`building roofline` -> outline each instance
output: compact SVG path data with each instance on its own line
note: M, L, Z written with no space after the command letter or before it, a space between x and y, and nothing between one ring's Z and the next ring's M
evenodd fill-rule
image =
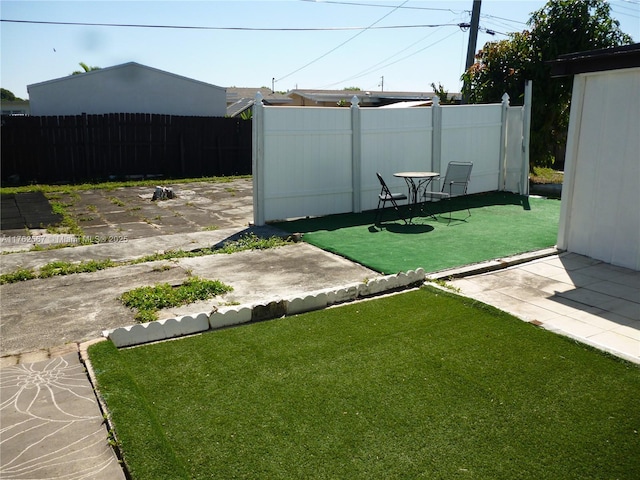
M98 75L107 71L115 70L132 66L145 69L166 75L172 76L177 78L226 91L225 88L205 82L170 72L145 65L133 61L112 66L96 69L76 75L73 74L28 85L27 86L27 91L32 87L38 87L42 85L60 82L72 79L75 77L81 76L84 78L91 75Z
M584 73L640 67L640 43L634 44L595 50L565 54L560 56L555 60L547 62L551 67L551 78L569 76Z

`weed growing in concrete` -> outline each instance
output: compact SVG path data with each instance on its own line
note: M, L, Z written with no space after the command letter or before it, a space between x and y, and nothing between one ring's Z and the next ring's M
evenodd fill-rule
M79 199L79 195L77 193L71 196L71 203L66 203L56 200L50 202L53 214L59 214L63 217L59 227L47 227L47 233L66 233L79 236L83 236L83 231L74 217L74 216L69 213L68 208L73 206L74 202Z
M0 284L14 283L18 282L32 279L38 277L32 269L21 269L14 272L9 273L0 275Z
M122 294L120 298L123 304L129 308L138 310L135 316L136 321L144 322L157 320L157 313L160 309L184 305L211 298L218 295L232 291L232 287L217 280L208 280L197 277L190 277L182 284L176 287L170 285L166 283L150 286L140 287Z
M172 250L152 254L133 260L121 262L116 262L112 260L91 260L75 264L70 262L60 261L51 262L40 268L39 274L27 275L21 270L0 276L2 283L13 283L34 278L47 278L53 276L70 275L68 274L91 272L108 268L158 261L165 261L186 258L200 257L215 254L229 254L247 250L258 250L279 247L292 242L292 240L275 237L261 238L252 233L240 237L239 239L226 242L219 248L205 248L189 251L181 250ZM86 240L81 244L90 244L92 240Z
M123 207L127 204L125 202L120 199L116 197L109 197L109 201L113 204L117 206Z
M174 267L168 264L162 264L164 265L155 266L152 270L155 272L160 272L169 270Z
M57 261L51 262L40 268L38 278L48 278L54 276L61 276L76 273L82 273L93 272L116 266L116 263L111 260L104 260L100 261L92 260L87 261L76 264L64 261Z
M236 240L225 242L220 248L216 249L216 253L233 253L246 250L257 250L273 248L285 245L289 242L281 237L274 236L266 238L262 238L253 233L249 233L240 237Z
M442 279L427 279L426 281L433 283L444 289L450 290L450 291L458 293L460 292L460 289L449 284L446 280Z

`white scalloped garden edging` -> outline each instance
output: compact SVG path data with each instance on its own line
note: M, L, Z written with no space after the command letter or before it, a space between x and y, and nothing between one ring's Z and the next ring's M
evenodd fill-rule
M420 268L403 273L378 277L366 282L360 282L338 287L312 292L302 296L256 304L222 307L210 314L201 313L112 329L103 332L103 336L108 338L118 347L126 347L200 333L208 330L283 317L325 308L331 306L406 288L424 282L426 276L424 270Z

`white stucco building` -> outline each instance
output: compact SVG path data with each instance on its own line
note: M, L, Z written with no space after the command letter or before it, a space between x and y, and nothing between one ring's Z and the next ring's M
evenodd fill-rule
M564 55L553 62L552 76L574 75L558 241L559 249L584 255L615 265L640 271L640 43L621 47Z
M172 115L224 117L226 113L226 89L224 88L157 69L133 62L123 64L28 85L31 115L36 116L94 114L123 113L167 114Z

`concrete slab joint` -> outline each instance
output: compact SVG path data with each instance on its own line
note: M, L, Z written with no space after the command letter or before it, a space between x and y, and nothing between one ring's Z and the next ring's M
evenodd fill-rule
M222 307L211 313L201 313L113 329L103 332L103 336L108 338L118 347L126 347L204 332L210 329L216 329L246 323L263 321L325 308L331 306L406 288L422 284L425 279L425 271L420 268L414 271L403 272L393 275L382 276L366 281L346 285L333 289L327 289L285 299L278 299L249 306L245 305Z

